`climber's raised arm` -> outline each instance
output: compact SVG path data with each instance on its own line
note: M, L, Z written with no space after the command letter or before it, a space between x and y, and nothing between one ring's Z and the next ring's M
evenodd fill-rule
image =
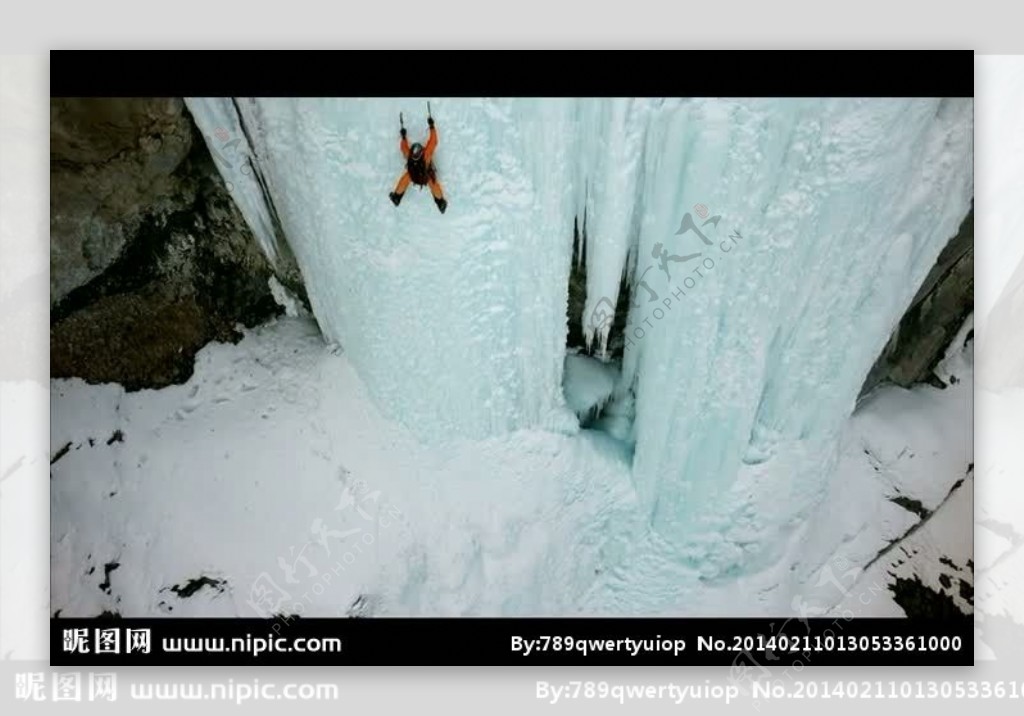
M400 149L403 157L408 157L410 147L407 138L407 131L404 125L404 120L400 112Z
M424 152L425 156L425 160L428 165L431 162L433 154L438 144L438 136L433 118L428 114L428 120L429 133L428 140L426 144Z

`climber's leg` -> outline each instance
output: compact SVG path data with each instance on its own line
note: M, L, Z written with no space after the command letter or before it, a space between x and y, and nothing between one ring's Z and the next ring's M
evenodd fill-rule
M444 213L447 206L447 202L443 194L443 189L439 181L432 175L427 182L435 202L441 212Z
M400 204L401 200L411 181L410 174L406 171L402 175L398 181L394 191L389 196L396 207Z

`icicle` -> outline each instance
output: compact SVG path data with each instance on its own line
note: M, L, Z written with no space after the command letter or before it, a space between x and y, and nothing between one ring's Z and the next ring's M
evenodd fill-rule
M593 190L588 196L587 298L583 322L588 346L596 341L602 356L606 356L609 333L615 313L623 271L634 234L634 217L637 207L637 184L641 166L642 147L648 119L648 110L642 100L615 99L611 100L585 100L587 121L585 131L591 141L584 147L588 185Z
M658 532L678 542L706 526L744 471L779 465L750 500L776 506L759 520L767 535L815 503L827 483L828 466L800 456L829 454L880 346L969 208L971 193L971 102L956 100L945 115L936 113L935 100L756 100L742 101L700 100L671 108L652 121L644 201L648 204L637 253L637 272L648 271L656 301L635 297L620 387L636 385L636 456L633 470L639 493ZM659 242L671 260L660 262L650 253ZM693 260L676 259L699 252Z
M230 98L198 98L186 97L185 102L205 141L228 190L267 257L276 265L279 257L280 230L275 211L264 186L260 184L261 169L239 113L237 104Z

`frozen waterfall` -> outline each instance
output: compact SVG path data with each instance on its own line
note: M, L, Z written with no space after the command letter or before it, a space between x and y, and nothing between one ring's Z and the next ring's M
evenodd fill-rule
M755 544L814 506L831 475L838 437L867 372L944 245L969 210L972 193L972 102L968 99L617 99L611 100L431 99L441 140L435 161L450 204L442 216L426 193L412 189L398 208L387 199L404 162L398 149L398 115L403 111L412 142L426 138L426 107L423 99L191 99L186 101L233 196L269 256L286 240L299 263L317 320L327 338L340 343L383 411L415 429L426 441L486 437L522 428L574 431L579 427L561 392L567 330L566 307L575 220L585 228L587 291L583 323L594 352L603 354L616 305L630 300L625 352L611 405L630 406L636 491L658 533L680 544L706 528L748 529L735 543ZM750 516L751 506L771 503L774 511ZM631 289L620 296L623 276Z

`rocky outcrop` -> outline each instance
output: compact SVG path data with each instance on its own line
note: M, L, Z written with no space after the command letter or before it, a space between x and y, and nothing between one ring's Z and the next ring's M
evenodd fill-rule
M65 99L54 101L51 120L51 373L52 377L80 377L91 382L119 382L130 390L181 383L191 375L196 351L211 340L232 341L238 339L237 325L252 326L281 312L267 282L276 273L283 283L304 296L295 264L271 267L229 196L202 139L180 99Z
M70 291L97 277L117 259L147 216L165 214L185 208L193 199L194 189L175 172L192 149L193 135L190 120L184 113L182 100L164 99L52 99L51 104L51 188L50 201L51 231L51 306L58 304Z
M973 311L973 209L962 223L958 233L950 241L940 255L866 379L861 394L865 394L881 383L892 383L905 387L925 381L945 387L932 373L966 319Z

